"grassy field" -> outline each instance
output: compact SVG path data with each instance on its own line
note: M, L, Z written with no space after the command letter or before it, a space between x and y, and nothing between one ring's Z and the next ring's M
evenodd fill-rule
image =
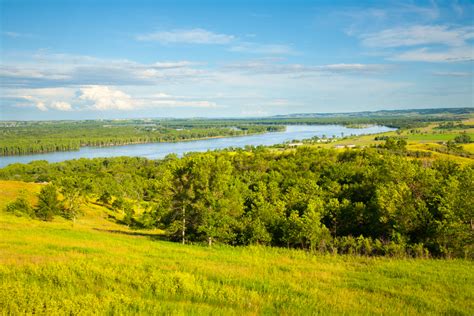
M471 315L474 309L474 263L466 260L424 260L323 255L313 255L303 251L260 247L230 247L218 246L211 248L198 245L183 245L160 240L159 233L151 231L131 231L108 220L105 210L98 206L86 205L83 216L73 224L59 218L47 223L13 216L0 211L0 309L3 314L188 314L251 315L260 314L305 315L330 314L385 314L389 315L426 314ZM40 185L0 181L0 205L4 205L18 194L21 188L31 193L39 191Z
M415 133L410 130L405 130L382 133L376 136L383 136L403 137L408 141L407 149L414 151L423 151L431 153L431 158L421 158L427 160L441 159L454 161L461 164L469 164L474 163L474 159L453 154L448 154L436 151L435 149L442 147L447 141L454 140L455 137L463 133L467 133L474 141L474 128L443 130L435 129L440 123L432 123L425 127L416 129ZM374 135L361 135L357 136L352 136L341 139L331 143L312 145L325 148L334 148L335 146L342 145L346 146L350 145L354 145L358 147L366 147L374 145L382 145L385 141L376 141ZM469 144L461 144L462 149L470 154L474 154L474 143ZM470 118L462 122L467 125L474 125L474 118Z

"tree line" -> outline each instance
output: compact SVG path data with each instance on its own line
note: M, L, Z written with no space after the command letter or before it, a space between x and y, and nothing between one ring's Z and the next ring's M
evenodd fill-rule
M301 147L291 152L262 147L187 154L182 159L172 154L162 160L149 160L142 158L81 159L51 164L40 160L29 164L14 164L0 170L0 178L30 181L48 181L63 193L65 203L78 206L81 199L101 202L111 210L121 222L136 228L162 228L170 240L185 242L221 243L235 245L261 244L280 247L301 248L314 251L338 253L357 253L367 255L402 255L448 257L473 257L474 179L474 166L461 166L452 161L436 160L415 160L396 154L397 146L404 144L390 142L387 148L352 149L341 152L335 150Z
M238 136L268 132L281 131L285 129L284 125L338 124L348 126L357 126L369 124L411 129L426 126L429 122L440 121L447 121L464 118L467 114L462 111L457 113L455 108L452 113L441 117L435 113L423 115L415 114L410 116L400 114L394 115L374 115L361 116L356 114L343 116L337 115L318 117L276 117L249 119L156 119L104 120L66 121L41 121L37 122L17 121L6 121L0 122L0 156L18 155L62 151L73 151L85 146L110 146L140 143L163 142L171 142L225 136Z
M181 127L181 123L177 125L163 124L158 121L153 123L146 121L105 121L78 121L74 122L24 122L20 124L5 124L0 127L0 156L4 156L63 151L73 151L85 146L109 146L133 144L137 143L170 142L228 136L238 136L285 130L284 126L243 124L237 125L220 124L200 126Z

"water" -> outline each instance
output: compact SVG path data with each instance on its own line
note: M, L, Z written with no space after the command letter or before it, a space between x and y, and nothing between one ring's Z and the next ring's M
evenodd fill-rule
M138 144L108 147L83 147L78 151L58 152L17 156L4 156L0 157L0 168L13 163L27 163L36 160L45 160L51 162L57 162L74 159L83 158L109 157L124 156L137 156L152 159L162 158L169 154L173 153L181 155L187 152L201 152L209 150L221 149L229 147L244 147L247 145L259 146L257 145L270 145L279 144L296 139L300 140L317 136L321 137L325 134L328 138L334 136L340 137L342 132L344 136L352 135L373 134L394 130L394 129L382 126L372 126L359 129L349 128L339 125L291 125L286 127L286 131L247 136L218 138L202 140L171 143L160 143Z

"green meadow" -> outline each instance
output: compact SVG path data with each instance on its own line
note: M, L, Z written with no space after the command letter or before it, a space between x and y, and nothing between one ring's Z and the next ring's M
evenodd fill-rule
M453 140L455 137L460 135L460 133L430 133L428 134L420 134L408 135L408 140L411 141L432 141L434 142L439 141L443 142L442 141L446 142L450 140ZM466 133L472 138L474 138L474 133Z
M84 215L74 223L58 218L51 222L44 222L0 212L0 309L3 314L37 314L44 315L67 314L205 314L246 315L269 314L294 315L341 314L352 315L380 314L393 315L418 314L472 315L474 308L474 263L468 260L446 260L330 255L316 255L305 251L257 246L244 247L187 245L160 240L160 231L133 231L107 220L105 209L87 203L84 207ZM13 198L22 182L1 181L1 205ZM37 190L33 184L27 184L28 192Z

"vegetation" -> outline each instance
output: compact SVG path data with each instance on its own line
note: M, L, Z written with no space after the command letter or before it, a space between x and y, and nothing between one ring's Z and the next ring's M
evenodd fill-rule
M470 315L473 309L474 207L474 165L469 151L472 144L465 142L473 131L454 128L437 129L438 123L375 136L346 137L341 140L312 139L301 146L262 147L188 154L181 158L174 155L155 161L139 158L116 158L82 159L50 164L44 161L11 165L0 171L0 199L0 310L7 314L288 314L443 314ZM341 143L367 147L340 150L329 148ZM426 139L414 142L412 136Z
M450 260L402 259L347 255L315 255L307 251L257 246L244 247L184 245L160 240L160 231L133 231L107 220L108 209L89 202L80 206L84 215L78 218L74 225L57 216L52 222L35 221L0 212L0 310L6 314L220 314L238 315L261 314L382 314L389 315L412 314L444 314L469 315L473 308L474 279L472 260ZM23 188L29 201L44 185L0 180L0 186L6 194L0 196L0 204L4 205L16 198Z
M463 144L467 144L472 142L470 135L467 134L467 133L463 133L460 135L456 136L454 140L456 143Z
M459 129L465 129L474 128L474 125L470 124L466 124L459 122L460 123L450 122L440 123L436 128L437 129L443 130L444 129L448 130Z
M33 153L42 153L58 151L67 151L78 150L84 146L106 146L123 145L137 143L164 142L172 142L226 136L237 136L283 130L283 126L254 125L244 124L235 125L223 124L212 124L193 126L185 128L180 124L175 124L158 121L140 120L125 120L123 121L79 121L41 122L3 122L0 126L0 156L19 155Z
M180 159L172 155L161 161L151 161L139 158L83 159L53 164L34 162L27 165L15 164L0 170L0 178L30 181L52 181L65 192L65 183L74 183L78 195L101 204L116 212L115 217L119 222L137 228L158 228L164 230L170 240L214 244L246 245L255 244L307 249L315 252L399 256L473 257L473 232L471 226L474 216L473 183L474 173L473 164L463 167L453 162L439 160L429 164L409 159L398 153L407 145L403 140L393 141L390 137L383 148L340 151L307 147L289 151L277 151L262 147L245 150L188 154ZM71 205L70 197L65 195L65 202ZM46 208L46 214L59 214ZM45 186L40 196L51 186Z
M442 109L370 112L335 114L312 114L292 116L281 116L253 119L158 119L62 121L46 121L32 122L6 121L0 122L0 156L4 156L61 151L73 151L85 146L109 146L139 143L164 142L172 142L216 137L233 136L238 136L284 130L284 125L295 124L339 124L354 127L360 127L368 125L382 125L399 128L410 129L425 127L429 122L460 120L469 118L473 111L468 108Z
M11 202L6 206L5 210L10 213L14 214L18 216L26 216L31 217L35 216L35 214L34 210L24 194L24 192L21 192L17 199Z
M423 127L400 129L396 131L375 135L347 136L335 139L321 139L295 140L295 142L300 142L322 148L347 148L383 147L387 139L390 138L397 140L404 139L407 143L405 150L398 153L409 157L422 160L425 163L432 163L436 160L440 159L453 161L462 165L468 165L474 163L474 143L460 143L456 142L456 138L463 137L474 139L474 119L470 118L462 121L462 123L450 124L451 122L442 122L430 123ZM439 126L454 126L460 125L464 128L449 128L447 127L440 129ZM288 148L288 146L280 146L280 148Z

